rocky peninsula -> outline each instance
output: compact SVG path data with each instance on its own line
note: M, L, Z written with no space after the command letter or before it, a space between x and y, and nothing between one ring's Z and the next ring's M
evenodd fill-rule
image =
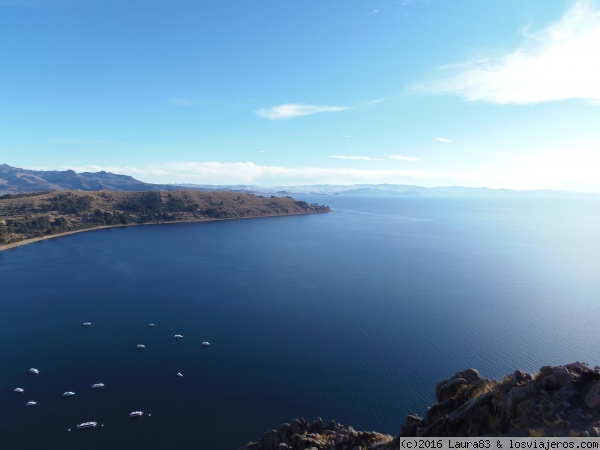
M56 191L39 193L9 194L0 197L0 250L43 239L71 233L107 227L148 224L251 218L329 212L329 207L296 200L290 197L266 197L226 191L215 191L205 192L194 190L153 191L131 192L100 190L102 191Z
M249 442L239 450L387 450L398 449L400 437L418 436L425 437L468 437L491 436L519 437L524 436L535 437L548 436L595 437L600 436L600 367L591 368L587 363L577 362L565 365L541 367L534 375L518 370L500 380L485 379L474 369L464 370L437 384L435 390L435 403L421 416L414 414L407 417L400 431L395 437L375 432L357 431L334 422L325 425L319 417L311 422L304 419L297 419L266 432L255 442Z

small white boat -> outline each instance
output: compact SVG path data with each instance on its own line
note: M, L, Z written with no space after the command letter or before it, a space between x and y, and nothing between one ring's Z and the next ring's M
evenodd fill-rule
M175 336L174 334L174 339L182 339L183 337L183 335L177 334Z
M136 347L136 348L141 349L145 349L145 345L142 344L138 344Z
M35 368L31 368L30 367L29 372L37 375L38 373L39 375L39 370Z
M83 326L89 327L87 326L91 326L91 322L85 322L84 321Z
M98 383L94 384L90 387L95 388L100 388L104 387L104 384L102 383Z
M182 373L177 373L176 375L179 377L183 377Z
M202 341L202 346L203 346L207 347L211 345L210 342L206 341L204 341L203 343Z
M63 393L63 397L74 396L75 394L76 393L71 391L67 391Z
M38 404L38 403L34 401L30 401L28 402L27 402L26 406L34 406Z
M143 414L143 412L141 411L134 411L129 414L129 417L141 417Z
M153 323L151 323L147 326L151 327L155 327L155 324Z
M21 388L18 387L14 389L13 392L19 393L23 393L25 391Z
M77 428L80 429L96 427L97 426L97 422L91 421L89 422L85 422L77 425Z

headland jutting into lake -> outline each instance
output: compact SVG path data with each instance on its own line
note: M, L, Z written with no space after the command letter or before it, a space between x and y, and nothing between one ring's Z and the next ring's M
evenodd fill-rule
M296 200L290 197L267 197L223 191L204 192L193 190L131 192L120 192L104 191L60 191L26 194L11 194L0 197L0 251L9 248L45 239L72 233L102 228L119 226L252 218L330 212L330 207Z
M567 436L572 437L598 437L600 433L600 367L591 368L585 363L576 362L567 365L543 366L534 375L518 370L499 381L483 378L476 369L469 369L458 372L448 379L440 381L435 388L436 403L429 408L423 417L413 413L407 417L399 434L395 437L371 431L358 431L332 421L326 424L319 418L312 422L300 418L264 433L257 442L250 442L238 450L252 450L353 449L392 450L400 448L400 437L478 437L482 436L529 437Z

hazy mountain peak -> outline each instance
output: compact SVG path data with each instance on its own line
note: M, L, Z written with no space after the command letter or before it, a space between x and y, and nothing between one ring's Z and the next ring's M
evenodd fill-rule
M62 171L55 170L51 171L37 170L31 170L13 167L3 163L0 167L0 193L16 193L61 190L85 190L142 191L166 189L172 189L172 186L157 185L143 182L126 175L121 175L103 171L95 173L90 172L78 173L70 169Z

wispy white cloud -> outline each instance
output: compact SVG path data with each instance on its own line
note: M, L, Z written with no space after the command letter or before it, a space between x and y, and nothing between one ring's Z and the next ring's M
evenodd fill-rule
M353 107L343 106L314 105L289 103L277 106L255 110L254 112L260 116L270 120L274 120L289 119L304 116L327 112L338 112L353 109Z
M168 102L176 106L185 107L193 106L195 103L195 101L187 98L182 98L178 97L174 98L170 98Z
M453 142L449 139L444 138L440 137L436 137L435 139L434 137L434 140L444 143L450 143Z
M575 3L558 22L536 32L524 32L525 42L513 52L483 60L469 61L452 69L459 72L437 81L414 85L409 88L428 93L447 93L460 95L471 101L480 101L497 104L530 104L571 99L583 99L597 103L600 98L600 11L594 7L591 0L583 0Z
M367 107L371 106L376 105L385 101L387 99L383 98L379 98L379 99L372 100L368 100L362 101L357 104L357 107Z
M366 108L384 102L386 99L377 99L373 100L368 100L357 102L350 106L344 105L317 105L307 104L289 103L267 108L255 109L254 113L269 120L276 120L289 119L304 116L327 112L339 112L348 110ZM342 136L346 138L351 136Z
M330 158L349 160L361 160L376 161L380 161L381 159L369 157L367 156L354 156L338 155L329 156L332 157Z
M421 160L421 158L415 157L406 156L398 155L392 155L388 158L395 160L407 161L416 162Z

